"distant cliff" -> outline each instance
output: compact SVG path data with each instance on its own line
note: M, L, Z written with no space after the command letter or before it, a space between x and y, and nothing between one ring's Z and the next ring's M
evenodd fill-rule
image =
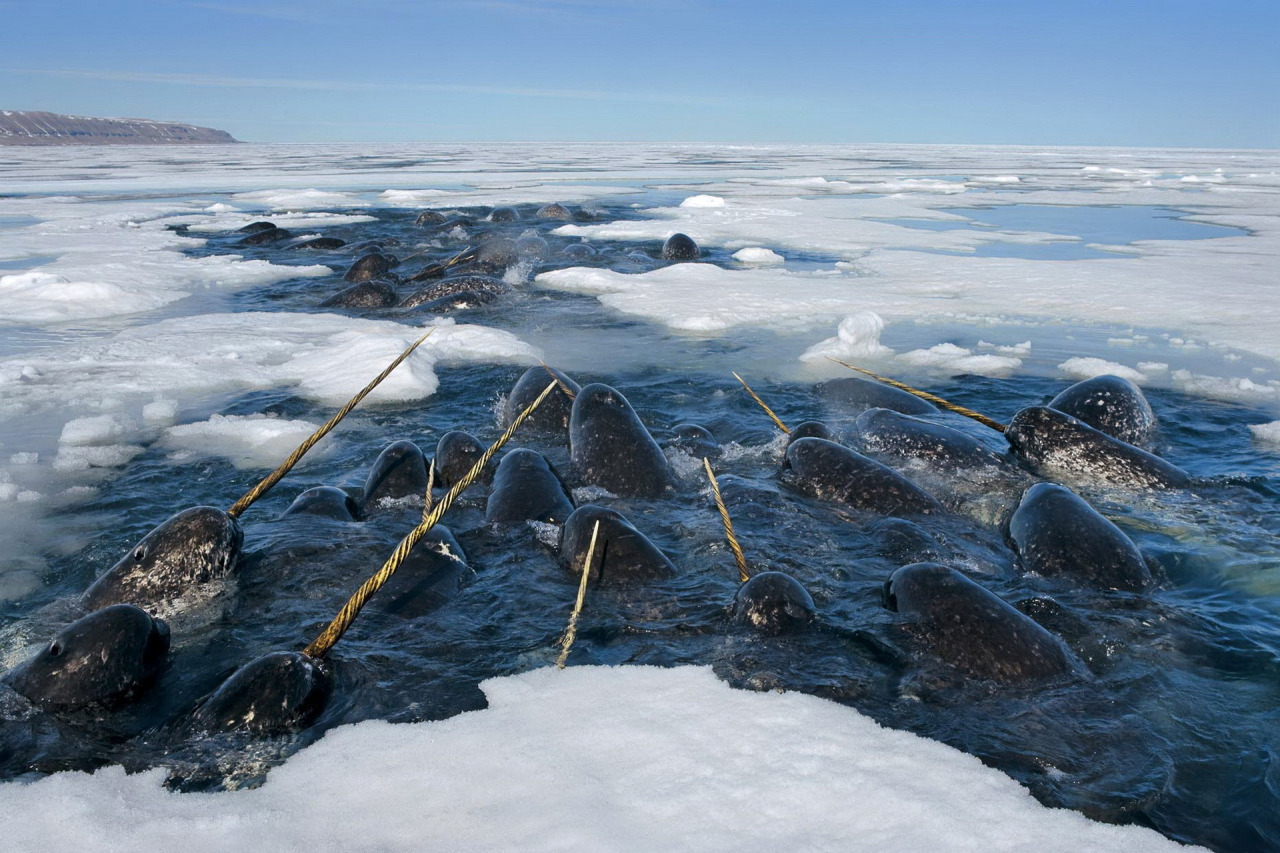
M99 118L63 115L46 112L0 111L0 145L135 144L213 144L236 143L236 139L224 131L180 123L135 119Z

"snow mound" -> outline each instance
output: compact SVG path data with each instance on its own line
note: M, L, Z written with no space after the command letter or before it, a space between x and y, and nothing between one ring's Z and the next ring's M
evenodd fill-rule
M701 194L686 198L679 206L683 208L720 208L726 205L725 199L711 195Z
M735 252L731 257L742 263L761 266L782 264L785 260L783 256L767 248L755 247L748 247Z
M106 281L83 280L73 281L65 276L46 272L33 271L24 273L0 276L0 318L0 323L47 324L79 319L90 319L152 310L187 295L181 291L164 289L147 292L135 290Z
M828 338L809 348L801 357L801 361L821 361L828 357L846 360L857 358L871 358L893 355L893 350L881 344L879 339L885 325L883 320L877 313L866 311L846 317L840 324L835 337Z
M89 774L61 773L33 783L0 785L0 831L12 851L178 849L188 853L260 849L276 851L357 850L691 851L813 849L892 852L938 849L1069 851L1187 851L1149 829L1098 824L1075 812L1044 808L1012 779L953 748L880 725L848 708L808 695L736 691L716 679L709 668L579 667L563 671L547 668L482 683L491 707L435 723L396 725L375 721L339 728L271 773L261 789L209 794L176 794L162 789L164 770L128 775L117 766Z

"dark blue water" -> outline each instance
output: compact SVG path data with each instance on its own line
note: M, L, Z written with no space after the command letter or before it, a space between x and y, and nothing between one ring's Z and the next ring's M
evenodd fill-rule
M702 423L725 451L714 463L749 562L795 575L816 599L820 622L803 633L765 639L730 623L726 611L739 583L697 461L670 448L681 479L673 496L659 500L590 497L620 510L670 556L681 572L669 582L590 593L570 664L711 664L723 679L744 689L797 689L849 705L882 722L951 744L1014 776L1046 804L1074 808L1101 820L1150 825L1171 837L1229 851L1280 846L1280 547L1280 478L1273 460L1258 455L1246 425L1272 419L1264 411L1157 390L1149 395L1161 424L1160 452L1196 477L1190 490L1151 494L1076 485L1084 496L1128 533L1157 567L1156 589L1141 596L1082 591L1019 575L1001 525L1033 475L976 479L885 457L942 500L951 512L926 522L951 562L1058 634L1086 665L1079 675L1017 686L964 678L912 642L899 617L884 606L883 583L899 562L886 554L876 515L800 496L779 483L780 435L729 374L741 369L787 424L818 418L856 445L855 413L829 402L813 384L774 380L750 355L766 332L733 333L708 343L606 312L595 299L528 286L457 318L527 335L536 328L550 358L582 384L602 380L622 390L660 442L680 423ZM10 779L116 761L130 768L169 766L175 788L202 789L258 782L268 768L333 726L370 718L408 721L443 718L484 704L478 681L552 663L576 590L576 579L561 569L547 528L485 525L483 489L472 492L444 519L466 551L471 574L431 610L411 619L370 608L333 653L338 688L317 723L300 733L262 740L233 735L194 740L183 734L182 718L232 670L263 651L303 648L420 517L421 506L393 506L354 523L280 515L298 493L317 484L358 488L378 452L391 441L410 438L430 455L440 434L463 428L488 443L498 435L494 409L523 370L512 366L440 366L440 391L422 403L361 407L346 421L332 453L299 469L245 515L246 553L236 587L212 611L175 620L172 663L141 700L110 715L8 721L0 731L0 770ZM99 529L93 544L77 553L50 555L50 584L37 597L1 605L5 624L49 633L66 619L62 600L77 594L158 522L183 505L228 506L266 472L238 470L216 457L174 462L165 450L152 446L91 502L65 511ZM298 253L271 246L233 251L279 263L329 263L333 276L289 281L233 297L235 309L308 311L341 287L350 252ZM927 389L1005 421L1020 407L1047 401L1067 384L1051 378L953 376ZM404 258L405 273L460 250L449 239L425 248L411 212L375 211L378 221L327 229L350 242L375 238ZM243 395L224 402L221 412L324 420L331 410L282 390ZM567 243L523 206L524 221L503 227L476 222L469 237L535 230L552 249L529 272L569 265L557 252ZM657 267L656 246L599 244L594 264L632 272ZM538 449L576 486L563 441L518 436L513 445ZM1004 451L1002 437L956 415L932 416ZM588 360L574 354L606 347L623 340L631 357ZM229 252L238 234L213 237L200 253ZM623 201L605 213L611 219L637 215ZM727 254L711 250L706 260L729 265ZM558 350L554 341L593 341Z

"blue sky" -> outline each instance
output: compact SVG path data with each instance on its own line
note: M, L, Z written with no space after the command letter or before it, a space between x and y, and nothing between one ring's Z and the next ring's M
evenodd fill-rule
M308 0L154 0L150 2L87 0L0 0L6 36L0 59L0 108L169 119L220 127L247 141L529 141L888 142L996 143L1280 147L1280 1L1050 2L993 0L897 2L722 2L718 0Z

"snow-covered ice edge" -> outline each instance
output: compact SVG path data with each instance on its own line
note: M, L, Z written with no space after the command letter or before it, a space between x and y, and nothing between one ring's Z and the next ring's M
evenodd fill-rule
M0 784L0 834L10 851L161 849L202 851L427 850L764 850L917 851L921 850L1158 851L1187 849L1149 829L1098 824L1073 811L1045 808L1011 778L948 746L881 726L853 710L810 695L735 691L704 667L574 667L560 672L550 667L482 683L490 707L437 722L395 725L375 720L337 729L271 772L262 788L209 794L178 794L164 789L162 768L131 776L115 766L90 774L62 773L28 784Z

